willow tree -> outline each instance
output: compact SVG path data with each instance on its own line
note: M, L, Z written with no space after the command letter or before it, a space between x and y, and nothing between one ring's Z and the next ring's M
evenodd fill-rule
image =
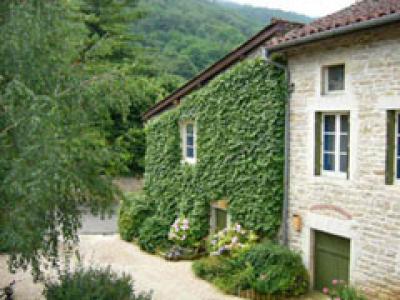
M0 224L0 248L10 254L10 266L14 268L31 266L35 274L40 274L40 262L45 258L57 264L60 241L67 245L77 241L77 231L80 221L82 207L87 207L94 213L106 213L118 193L113 186L104 166L110 164L112 153L108 147L103 133L98 126L109 112L109 104L91 97L91 89L97 78L85 75L79 62L87 32L80 14L74 13L71 0L34 0L28 1L8 0L3 2L0 20Z

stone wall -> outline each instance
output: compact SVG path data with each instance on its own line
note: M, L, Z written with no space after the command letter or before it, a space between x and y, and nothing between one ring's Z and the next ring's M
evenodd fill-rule
M313 274L313 230L319 230L349 238L351 242L350 282L363 288L372 299L400 299L400 184L389 186L385 184L386 114L387 109L400 109L400 27L399 24L352 34L304 46L288 52L290 70L295 89L291 98L291 108L290 203L289 216L299 214L305 224L299 233L290 226L289 233L290 248L303 252L304 262ZM314 121L316 111L350 111L350 179L314 175ZM344 63L346 70L346 92L334 95L321 95L321 66Z

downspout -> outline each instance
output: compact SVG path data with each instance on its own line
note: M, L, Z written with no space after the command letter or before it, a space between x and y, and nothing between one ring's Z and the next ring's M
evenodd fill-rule
M290 176L290 116L290 100L292 89L292 85L290 81L290 71L288 66L281 64L270 59L266 48L262 48L262 57L266 63L271 64L279 69L284 70L285 74L285 78L287 83L287 93L285 101L285 133L284 162L284 194L282 216L282 225L283 243L286 247L288 244L288 222L289 198Z

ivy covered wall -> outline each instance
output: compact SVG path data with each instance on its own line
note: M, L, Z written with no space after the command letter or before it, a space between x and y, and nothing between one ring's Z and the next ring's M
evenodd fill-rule
M287 90L284 72L258 59L244 61L216 78L206 86L186 97L176 109L168 111L147 123L147 141L145 191L149 201L156 201L157 215L171 223L176 215L183 214L190 217L191 223L196 226L199 237L207 235L209 228L210 205L212 201L224 199L229 201L229 213L233 222L239 222L246 228L255 230L263 236L274 237L280 225L283 196L284 149L284 109ZM182 163L182 155L179 124L186 120L195 120L197 128L197 162L194 166Z

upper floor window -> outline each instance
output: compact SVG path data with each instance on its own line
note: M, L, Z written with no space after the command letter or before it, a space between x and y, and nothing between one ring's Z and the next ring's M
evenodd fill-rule
M182 140L183 148L183 157L185 161L191 163L195 163L196 161L196 151L197 153L196 144L196 130L195 123L193 122L187 122L183 124L182 129L182 136L183 142Z
M316 168L315 173L316 175L325 174L336 174L345 176L348 174L349 164L349 115L345 113L316 113L316 133L315 164Z
M345 90L345 65L343 64L339 64L341 65L337 65L327 66L323 68L323 89L325 94L328 93L334 92L341 91Z

